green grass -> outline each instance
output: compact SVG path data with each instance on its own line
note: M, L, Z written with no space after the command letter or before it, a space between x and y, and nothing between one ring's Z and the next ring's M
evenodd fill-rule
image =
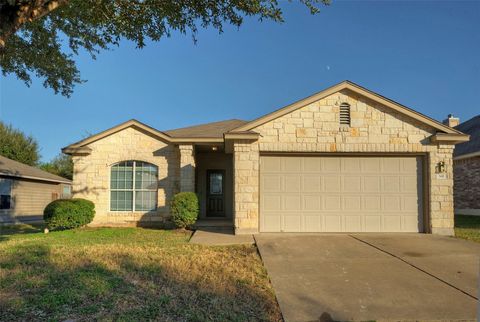
M190 233L183 232L136 228L89 228L43 234L40 228L24 225L12 227L0 227L0 321L25 320L38 320L59 321L70 319L81 321L93 320L116 321L158 320L165 321L204 321L211 320L224 321L281 320L281 315L265 270L254 246L209 247L189 244Z
M455 218L455 233L456 237L473 241L480 242L480 217L476 216L456 215Z

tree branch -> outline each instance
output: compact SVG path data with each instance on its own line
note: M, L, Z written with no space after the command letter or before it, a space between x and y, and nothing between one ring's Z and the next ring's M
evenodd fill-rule
M68 0L18 0L13 2L9 1L3 1L0 5L0 53L3 53L3 50L9 37L16 32L26 23L39 19L53 11L59 7L68 3Z

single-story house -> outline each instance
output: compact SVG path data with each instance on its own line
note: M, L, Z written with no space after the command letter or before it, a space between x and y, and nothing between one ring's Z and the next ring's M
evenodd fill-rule
M47 204L56 199L61 198L69 198L71 193L71 180L52 174L31 166L0 156L0 224L24 222L25 223L41 222L43 219L43 211Z
M474 117L467 121L460 124L454 124L456 129L470 135L470 141L458 144L454 151L454 195L455 213L460 214L465 214L480 215L480 115ZM453 119L450 115L448 119Z
M453 168L452 157L455 143L468 141L469 136L411 109L349 81L345 81L252 121L230 120L165 131L156 130L134 119L65 147L62 151L73 156L74 165L73 194L93 201L96 205L96 216L93 223L102 225L162 221L169 217L169 201L177 191L193 191L198 194L201 206L200 218L204 220L226 219L231 222L236 234L264 232L422 232L453 235Z

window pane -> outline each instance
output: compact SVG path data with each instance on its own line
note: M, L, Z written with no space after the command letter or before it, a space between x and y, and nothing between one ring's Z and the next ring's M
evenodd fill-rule
M11 196L9 195L0 195L0 209L10 209L11 207Z
M133 210L133 192L131 191L111 191L111 195L110 208L111 211L129 211Z
M0 179L0 195L10 195L11 193L11 182L13 182L9 179Z
M157 168L156 166L141 162L137 162L136 166L135 181L135 189L144 189L157 190Z
M152 191L153 192L147 191L138 191L136 192L135 205L135 209L138 211L147 211L154 210L156 207L156 197L157 193Z
M119 210L118 209L117 204L118 195L118 192L114 191L111 191L110 204L110 210L115 211Z

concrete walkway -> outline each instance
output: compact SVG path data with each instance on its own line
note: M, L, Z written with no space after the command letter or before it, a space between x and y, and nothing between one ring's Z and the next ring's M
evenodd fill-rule
M260 234L255 236L256 242L274 288L281 310L286 321L320 321L347 320L351 321L380 320L476 320L478 278L480 254L480 244L452 238L421 234L280 234Z
M203 228L201 229L197 229L191 238L190 243L213 246L244 244L254 244L254 240L252 235L234 235L233 228Z

